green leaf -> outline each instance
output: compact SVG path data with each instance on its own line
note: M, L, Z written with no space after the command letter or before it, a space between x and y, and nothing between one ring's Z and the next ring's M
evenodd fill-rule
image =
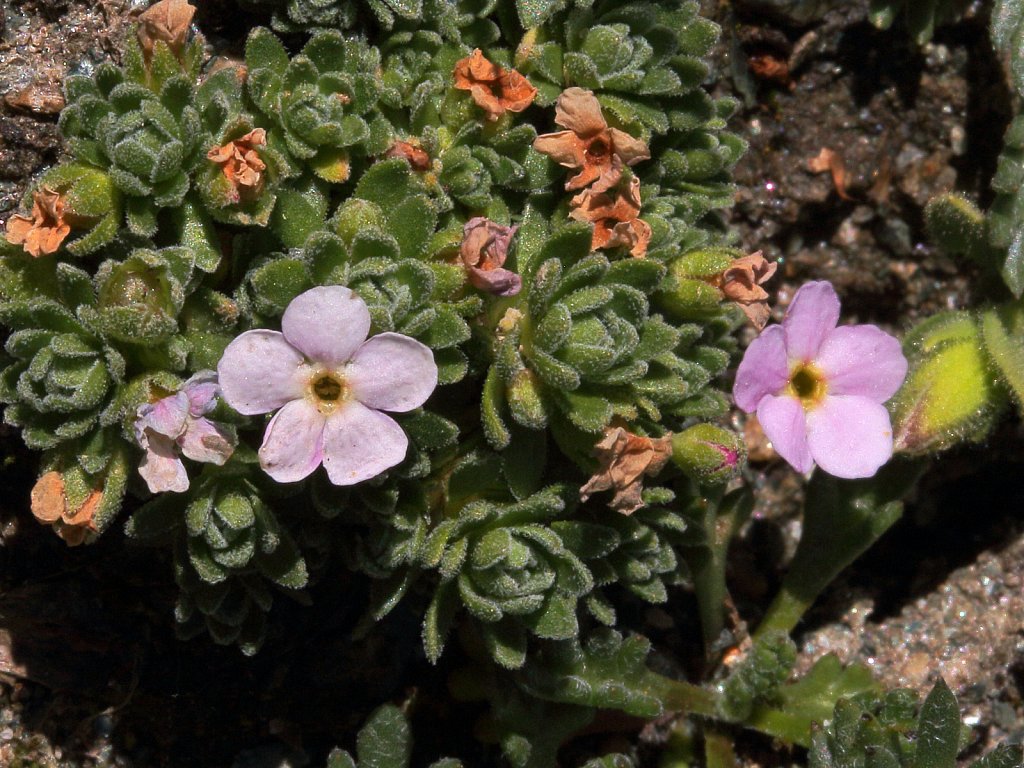
M327 199L318 183L309 178L293 187L279 190L277 204L271 217L270 228L278 236L285 247L292 248L301 248L311 234L324 228L327 211Z
M868 692L880 692L880 687L866 666L856 664L845 668L836 656L829 654L818 660L808 673L797 681L778 690L777 699L772 706L762 705L756 708L746 721L749 726L792 743L810 746L813 728L832 718L837 702L844 698Z
M986 351L1013 395L1020 410L1024 413L1024 305L1017 302L988 310L982 314L981 321L982 337Z
M357 754L360 768L407 768L411 755L412 746L409 725L401 711L393 705L386 704L373 712L357 736Z
M959 708L955 697L941 677L924 701L919 717L917 731L916 750L912 768L955 768L959 745L961 722Z

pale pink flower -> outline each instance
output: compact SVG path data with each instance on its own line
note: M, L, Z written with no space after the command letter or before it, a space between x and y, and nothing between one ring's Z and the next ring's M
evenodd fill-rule
M139 471L152 493L168 491L183 492L189 488L189 479L180 455L196 461L223 465L231 455L237 442L233 428L209 420L205 417L215 406L219 389L214 371L201 371L189 379L177 393L154 402L140 405L134 425L136 439L145 452Z
M840 313L840 302L830 283L823 281L806 283L798 290L781 324L768 327L748 348L737 372L733 393L737 405L747 413L756 411L759 422L777 452L799 472L808 472L815 462L828 473L841 478L872 477L894 452L890 416L883 404L896 393L905 378L908 365L898 340L872 325L837 326Z
M335 285L312 288L294 298L282 316L282 332L263 330L246 331L229 344L217 366L224 400L239 413L253 415L277 411L267 427L259 454L262 468L278 482L296 482L308 476L322 463L332 483L344 486L366 481L403 461L409 441L401 426L382 411L408 412L422 405L437 386L437 367L430 348L407 336L389 331L367 338L371 322L366 304L347 287Z

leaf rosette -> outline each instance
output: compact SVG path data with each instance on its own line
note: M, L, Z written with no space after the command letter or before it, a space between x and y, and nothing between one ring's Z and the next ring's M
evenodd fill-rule
M567 548L559 535L545 523L562 515L566 506L557 488L553 487L512 506L473 501L463 508L457 519L443 521L431 533L423 547L424 566L438 569L440 579L425 618L424 638L428 656L435 660L440 656L445 637L461 606L480 623L480 629L494 661L507 668L519 668L525 661L528 634L547 639L569 639L578 633L576 602L593 588L593 576L580 559Z
M5 422L21 428L25 444L34 449L50 449L65 441L85 435L99 424L109 426L119 420L119 406L115 397L118 385L125 373L125 362L122 355L62 305L53 300L41 298L27 301L15 301L0 307L0 320L13 331L4 346L10 360L0 376L0 401L6 403Z
M157 94L142 85L126 80L123 70L104 62L91 78L73 75L66 83L67 106L61 114L59 124L73 155L81 162L106 170L115 186L124 194L128 227L136 234L152 236L157 228L156 216L159 209L178 207L191 187L190 176L199 163L205 138L191 82L182 75L169 76Z
M306 164L319 177L330 182L341 182L348 179L350 156L357 149L367 155L382 154L389 146L393 133L391 125L377 109L381 86L378 75L381 65L379 51L356 38L347 39L338 31L321 31L314 35L298 55L290 59L283 45L269 30L258 28L250 34L246 45L247 89L249 95L273 129L269 132L271 145L279 137L282 145L293 158Z

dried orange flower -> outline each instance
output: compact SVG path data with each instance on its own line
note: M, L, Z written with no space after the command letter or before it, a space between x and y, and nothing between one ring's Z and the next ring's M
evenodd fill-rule
M496 120L506 111L521 112L531 104L536 96L537 91L524 76L515 70L507 70L491 62L484 57L480 49L475 49L471 56L459 60L454 67L454 88L469 91L475 103L486 111L489 120Z
M592 493L608 490L615 491L609 507L627 515L631 514L644 505L641 497L644 475L654 476L662 470L672 454L671 436L656 438L643 437L630 432L620 426L611 426L605 429L604 437L595 445L593 453L600 463L600 469L580 490L581 501L586 501Z
M81 506L76 509L69 509L62 475L54 470L43 474L37 481L31 492L31 510L36 519L45 524L52 525L59 536L70 546L80 545L90 532L95 532L94 517L102 499L102 491L96 490L89 495Z
M580 189L594 183L595 192L603 192L617 184L621 177L623 165L631 166L650 157L649 149L644 142L616 128L610 128L603 116L599 102L591 91L572 86L564 91L557 100L555 123L569 130L538 136L532 146L537 150L548 155L562 166L580 171L564 185L567 190Z
M9 243L16 245L22 245L25 251L34 257L55 253L72 229L64 219L65 207L64 195L45 185L40 190L33 193L33 205L31 217L18 214L12 215L6 225L6 238Z
M250 199L258 195L262 188L264 179L263 172L267 166L256 152L257 148L266 145L266 130L258 128L222 146L211 149L207 154L207 159L220 165L225 176L233 186L232 202L238 202L241 198Z
M769 295L761 286L775 274L778 265L765 259L762 252L757 252L737 259L712 282L721 290L725 298L738 304L752 325L759 331L763 329L769 318L770 312L767 302Z
M151 59L155 43L160 40L166 43L173 54L180 58L184 49L192 19L196 9L185 0L160 0L140 15L137 36L147 62Z
M623 246L629 249L632 256L641 258L645 255L652 233L649 224L638 217L640 210L639 179L633 177L626 188L621 185L605 192L595 193L595 187L587 188L572 198L570 217L577 220L593 223L594 227L591 247L593 250Z
M432 164L428 153L414 143L396 139L384 155L388 158L402 158L408 161L410 165L414 170L421 171L431 170Z

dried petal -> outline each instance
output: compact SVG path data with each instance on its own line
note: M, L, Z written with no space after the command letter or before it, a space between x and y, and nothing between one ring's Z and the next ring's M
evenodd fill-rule
M65 513L67 503L64 484L62 475L56 471L49 471L40 476L33 487L30 495L31 503L31 510L36 519L43 523L50 524L62 519Z
M777 265L764 259L763 252L759 251L735 260L714 283L719 287L725 298L738 304L754 327L759 330L763 329L770 315L770 310L767 304L768 294L761 286L775 274Z
M565 167L580 171L566 182L566 190L581 189L595 182L595 192L604 192L617 184L621 178L623 165L633 165L650 157L649 149L644 142L618 129L609 128L602 114L599 102L592 92L578 87L565 89L557 100L555 123L569 130L538 136L532 146Z
M593 187L584 190L572 199L570 217L580 221L594 223L591 249L626 247L634 257L644 257L652 234L650 226L638 217L640 212L639 179L633 177L627 188L620 186L607 192L595 193Z
M180 59L185 46L191 21L196 9L185 0L160 0L140 15L137 36L147 62L150 60L156 42L161 41L167 44L172 53Z
M232 186L232 203L243 199L248 200L258 196L263 187L266 165L257 152L257 148L266 145L266 130L258 128L222 146L211 149L207 154L207 159L221 166L221 170Z
M475 103L485 111L489 120L496 120L506 111L520 112L527 108L535 99L537 91L524 76L514 70L506 70L486 59L480 49L475 49L471 55L456 62L453 73L455 89L469 91Z
M600 464L600 469L580 490L580 499L585 502L593 492L613 490L614 494L609 506L624 514L631 514L642 506L643 477L655 475L662 470L672 454L671 437L651 438L636 435L619 426L606 428L604 436L595 446L594 453Z
M460 255L467 270L470 281L477 289L501 296L511 296L517 294L521 288L521 279L519 275L503 268L511 242L518 227L505 227L482 217L475 217L464 225L463 241L460 247Z
M432 165L430 158L427 152L415 144L401 140L395 140L384 156L390 158L400 157L408 161L410 165L414 170L421 171L427 171L431 169Z
M33 193L33 205L31 217L18 214L11 216L6 225L6 238L9 243L16 245L22 245L25 251L34 257L55 253L70 232L71 228L64 218L65 200L63 195L47 186L43 186Z

